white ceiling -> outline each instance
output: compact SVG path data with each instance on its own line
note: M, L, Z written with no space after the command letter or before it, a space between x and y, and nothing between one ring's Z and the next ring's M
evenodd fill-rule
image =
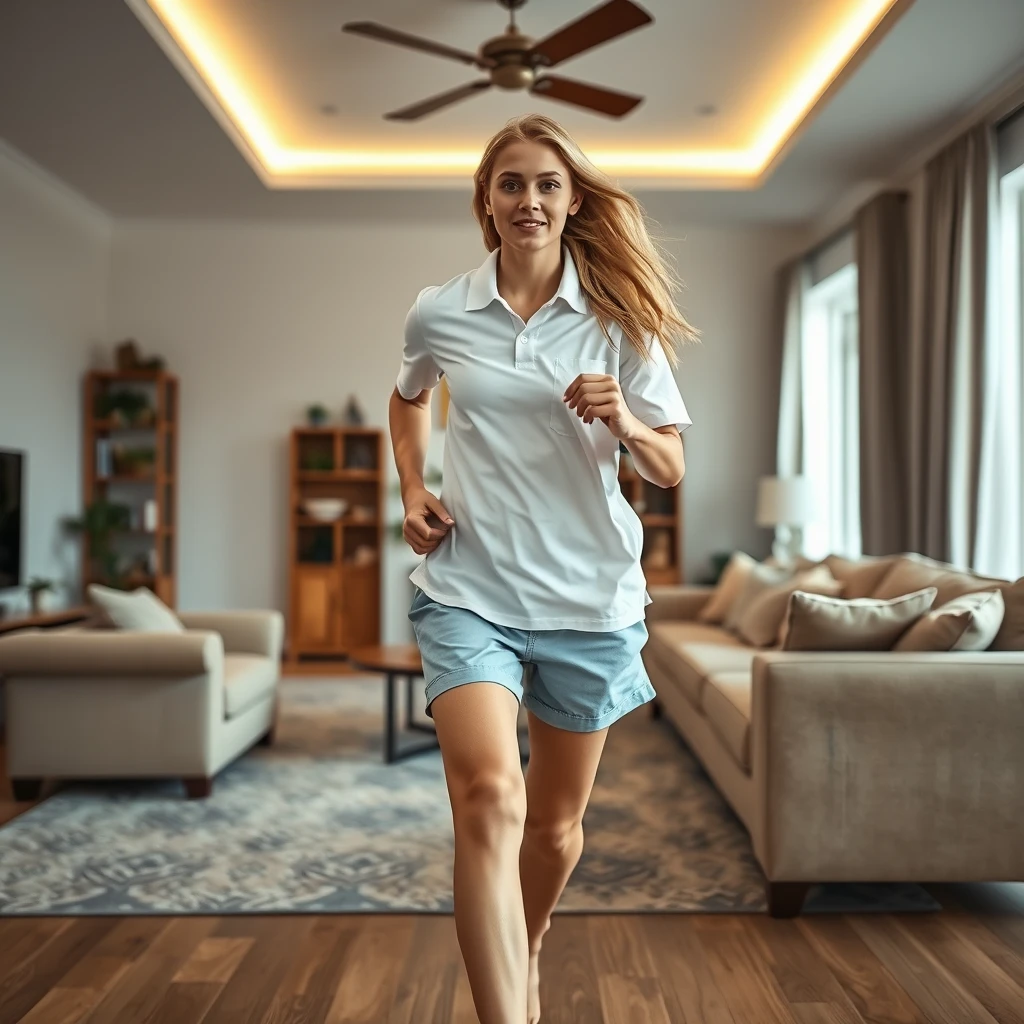
M586 149L743 147L792 79L793 65L854 0L641 0L656 22L558 66L558 74L646 96L646 101L625 119L614 120L524 94L493 90L412 124L385 122L380 114L478 77L480 73L454 62L339 32L342 22L367 19L469 50L504 29L508 15L490 0L203 0L202 8L244 57L247 80L259 84L259 101L292 146L338 148L356 140L363 146L479 149L484 139L509 116L530 109L547 111L573 132ZM303 218L404 215L418 210L464 211L468 189L443 192L430 182L418 190L267 189L202 100L123 0L5 0L0 7L0 136L97 204L120 216ZM820 214L860 181L884 177L960 119L982 96L1024 66L1024 0L916 0L819 109L757 191L682 188L659 198L659 209L716 221L804 222ZM521 28L537 39L596 5L583 0L531 0L517 15ZM701 118L696 109L714 103L719 115ZM322 104L334 104L337 115L322 115Z

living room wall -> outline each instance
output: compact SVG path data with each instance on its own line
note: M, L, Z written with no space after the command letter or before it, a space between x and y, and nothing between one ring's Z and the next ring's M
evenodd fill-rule
M135 337L145 354L160 353L181 379L179 604L184 608L266 606L283 607L286 598L287 436L310 402L321 401L339 415L350 394L358 398L369 424L387 430L387 406L401 358L403 319L419 288L476 267L486 254L468 211L468 195L374 193L342 197L344 213L328 224L118 221L113 232L108 317L111 338ZM803 233L792 228L685 225L674 214L671 194L643 196L687 285L681 304L704 340L684 353L677 377L694 424L686 433L688 469L684 484L687 579L701 576L713 551L741 546L767 554L771 537L753 523L757 476L774 470L776 394L770 384L775 267L803 243ZM415 556L405 544L390 543L384 567L383 641L409 639L406 611ZM435 429L427 462L440 466L443 434ZM401 517L401 502L393 495L387 519ZM388 473L397 481L387 442Z
M0 141L0 321L0 446L27 451L24 579L42 575L77 586L79 570L78 545L61 532L60 521L81 511L81 449L80 408L81 378L88 361L88 346L104 337L111 223L107 216ZM0 601L12 614L28 610L28 597L22 589L0 593ZM54 599L61 602L78 595L61 592Z

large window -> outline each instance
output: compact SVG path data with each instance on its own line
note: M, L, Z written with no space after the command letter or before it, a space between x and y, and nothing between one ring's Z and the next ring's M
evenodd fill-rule
M801 336L803 471L810 484L816 513L814 522L805 527L803 550L807 556L817 558L837 551L854 558L861 554L859 495L858 306L856 264L849 263L809 288L804 297Z

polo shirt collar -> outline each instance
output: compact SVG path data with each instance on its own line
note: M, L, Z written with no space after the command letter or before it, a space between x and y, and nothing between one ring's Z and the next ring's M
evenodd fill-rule
M498 258L501 246L490 252L482 265L472 272L465 307L466 311L485 308L493 301L499 298L496 281ZM581 287L577 271L568 247L562 243L563 271L559 286L553 298L562 297L571 308L580 313L587 313L586 300Z

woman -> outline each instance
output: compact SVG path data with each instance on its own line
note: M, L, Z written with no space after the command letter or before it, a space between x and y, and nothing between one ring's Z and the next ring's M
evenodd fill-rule
M534 113L512 119L488 144L475 175L473 210L490 254L478 269L420 292L406 319L404 355L388 415L405 511L404 538L423 559L409 577L416 586L409 614L423 661L428 713L437 728L455 829L454 899L457 934L481 1024L539 1022L539 952L552 912L583 849L582 820L610 724L656 696L641 661L648 596L640 563L642 526L617 484L620 441L630 451L639 474L660 487L676 487L685 469L680 433L690 422L672 373L674 344L696 335L672 304L673 281L650 240L638 202L593 166L557 121ZM430 427L430 392L444 373L450 393L441 500L424 487L423 472ZM516 727L520 701L528 708L530 759L524 781Z

